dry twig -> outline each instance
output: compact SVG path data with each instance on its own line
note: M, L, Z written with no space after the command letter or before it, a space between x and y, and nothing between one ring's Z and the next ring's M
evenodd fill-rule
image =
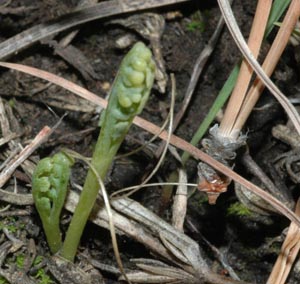
M17 35L5 41L0 44L0 59L6 59L35 43L63 31L75 26L94 20L118 15L135 11L139 11L147 9L160 7L173 4L189 1L189 0L136 0L135 1L129 0L112 0L102 2L95 5L80 9L65 15L54 21L37 25L24 31Z
M2 187L11 176L12 174L18 166L28 158L39 146L47 140L54 130L52 129L47 126L45 126L37 135L32 141L32 142L23 149L19 154L15 156L13 160L10 161L2 171L0 175L0 187Z

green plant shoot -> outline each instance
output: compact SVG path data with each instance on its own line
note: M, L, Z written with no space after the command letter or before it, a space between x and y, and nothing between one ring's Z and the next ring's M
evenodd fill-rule
M32 192L36 208L40 216L49 246L52 253L56 253L61 248L62 244L60 228L59 229L60 214L63 207L67 191L67 187L70 174L70 169L74 162L72 158L67 156L63 153L57 153L52 158L48 157L40 160L33 174L32 183Z
M91 163L101 179L104 179L109 168L122 142L130 127L135 116L141 112L149 96L154 80L155 66L151 52L142 42L137 42L125 57L122 62L118 73L111 90L107 108L101 118L101 131L96 144ZM78 204L76 208L68 230L66 236L61 252L61 256L71 261L74 259L80 239L88 218L94 205L99 189L99 181L93 170L89 169Z

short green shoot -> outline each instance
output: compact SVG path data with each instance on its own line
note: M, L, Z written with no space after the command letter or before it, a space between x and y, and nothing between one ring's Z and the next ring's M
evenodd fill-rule
M40 160L33 174L32 183L32 192L36 208L40 216L47 239L48 244L52 253L56 253L61 248L62 244L60 228L59 227L60 215L65 201L70 173L70 169L74 162L74 160L63 153L57 153L52 158L48 157Z

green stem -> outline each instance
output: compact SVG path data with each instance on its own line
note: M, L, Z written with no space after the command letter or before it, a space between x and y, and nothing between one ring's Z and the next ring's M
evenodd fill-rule
M99 182L92 169L89 169L83 189L81 193L79 202L75 210L72 220L68 229L66 237L62 248L61 255L68 260L73 261L86 223L89 216L91 212L98 194L99 188ZM103 141L102 136L100 135L97 142L95 151L91 163L103 181L114 157L119 147L110 148L111 145L104 144Z
M60 230L59 226L59 222L48 222L47 226L43 225L47 240L47 242L52 253L54 253L58 252L62 245L61 233Z

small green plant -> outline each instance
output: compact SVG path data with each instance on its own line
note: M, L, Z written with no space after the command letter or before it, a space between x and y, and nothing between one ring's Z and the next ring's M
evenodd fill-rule
M246 206L239 202L234 202L236 203L231 204L227 210L227 215L230 216L250 216L252 214L251 212Z
M33 177L33 192L35 203L41 217L51 251L55 253L60 249L60 255L68 260L73 262L80 239L89 216L96 200L100 186L99 179L103 180L115 156L133 121L134 117L141 112L149 96L154 80L155 66L151 52L143 43L137 42L125 57L122 62L118 73L111 90L107 108L100 119L101 131L96 144L91 163L91 167L88 172L79 200L62 246L59 228L59 220L60 210L56 213L56 209L61 209L65 198L65 190L62 197L55 186L59 187L63 183L65 189L67 184L69 176L69 171L66 175L60 167L60 163L55 163L54 158L46 158L39 163ZM70 169L71 162L69 161L64 170ZM59 202L59 206L55 205Z
M55 253L60 249L62 244L60 228L59 229L60 214L65 200L70 173L70 168L73 164L74 160L63 153L57 153L52 158L48 157L41 160L38 164L33 174L32 183L32 192L34 199L35 205L42 221L43 226L51 252Z

